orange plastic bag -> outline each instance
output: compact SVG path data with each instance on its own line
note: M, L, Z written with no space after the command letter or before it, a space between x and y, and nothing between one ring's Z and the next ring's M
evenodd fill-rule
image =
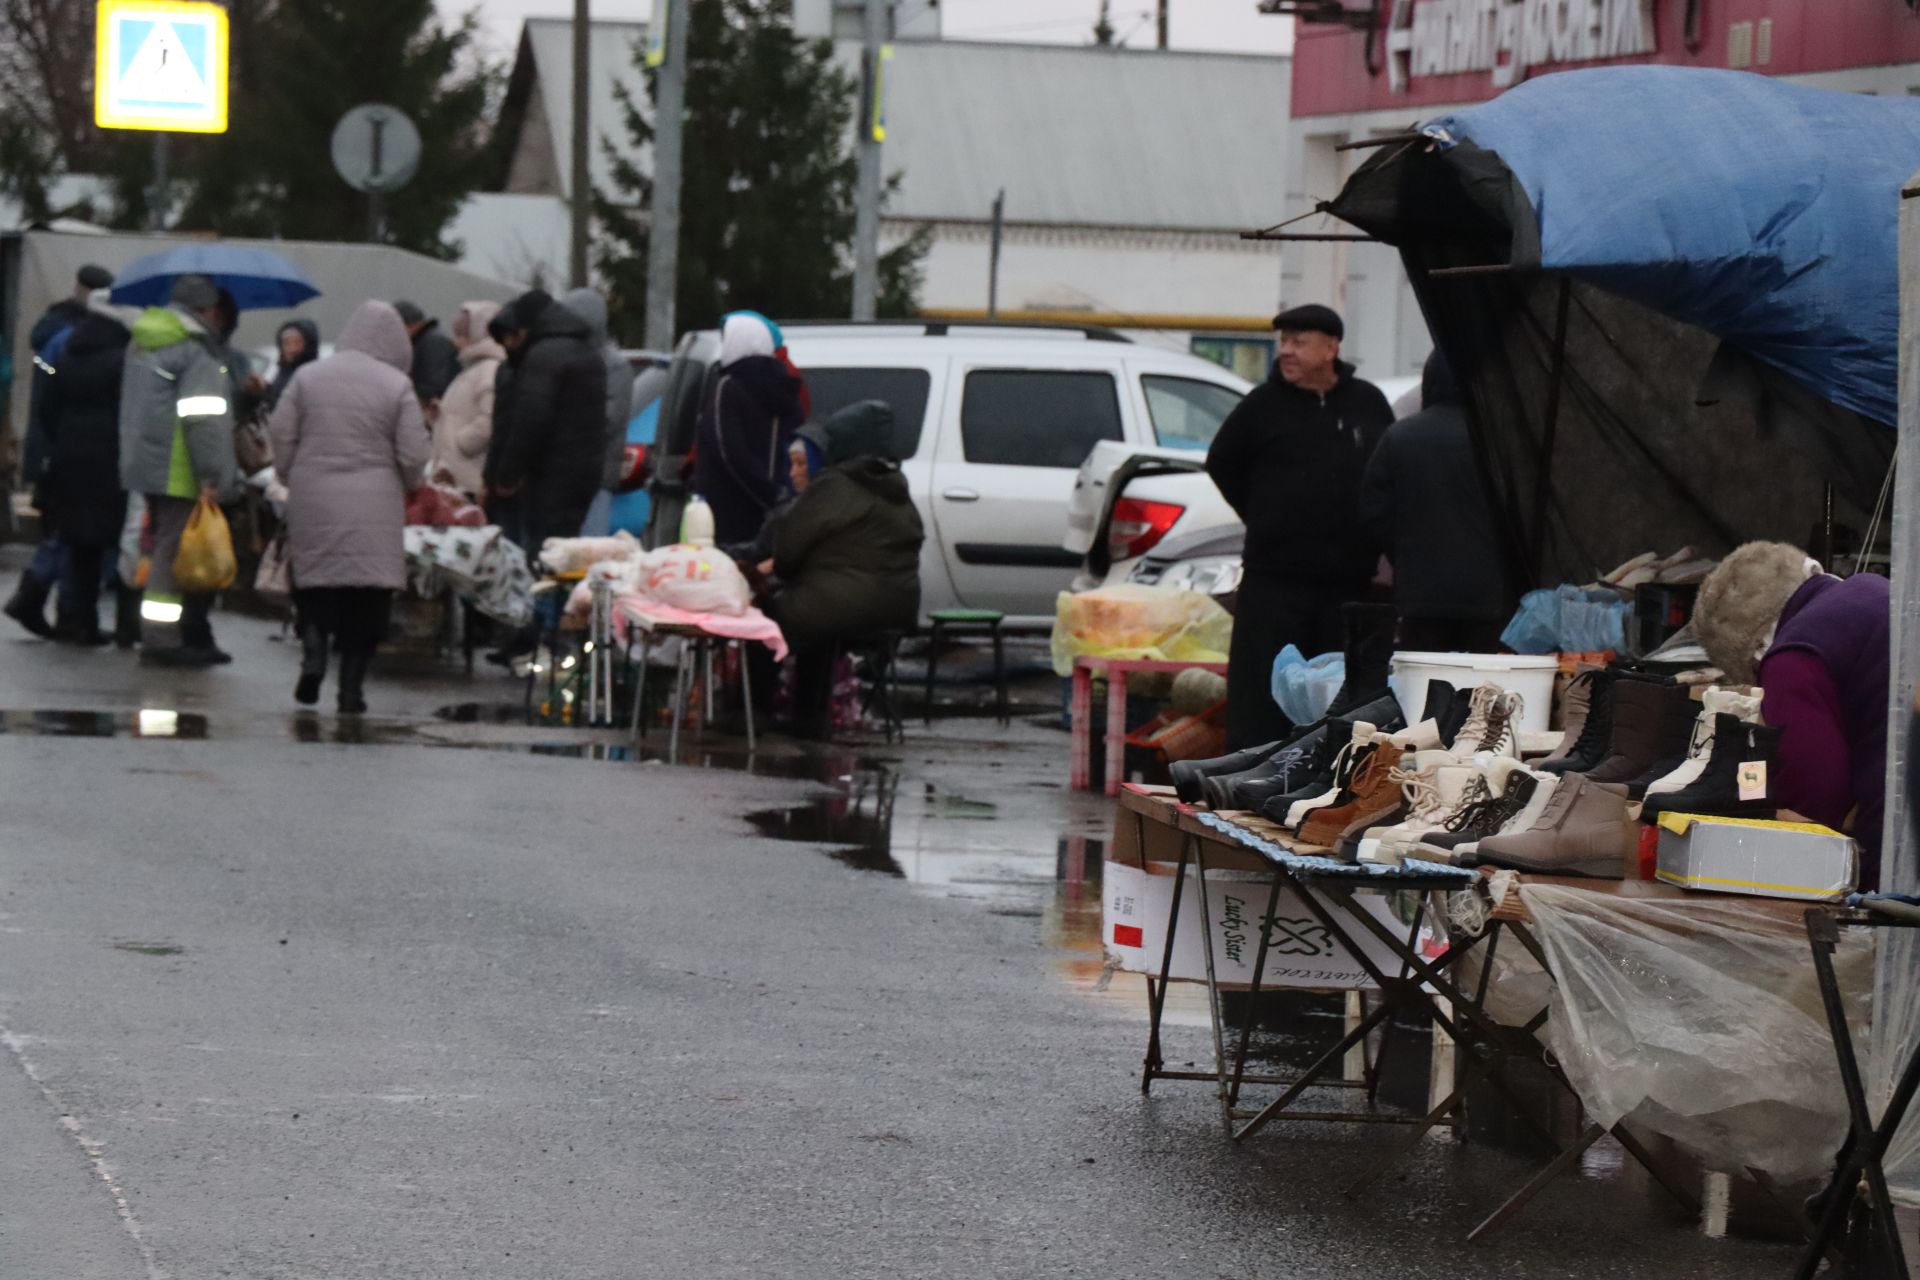
M190 516L173 563L174 584L184 594L201 594L225 590L237 578L237 564L230 529L218 504L203 498Z

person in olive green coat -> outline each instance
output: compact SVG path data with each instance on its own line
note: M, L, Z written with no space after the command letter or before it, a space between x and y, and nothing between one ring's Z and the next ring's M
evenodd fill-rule
M919 560L925 532L899 465L892 458L893 413L884 402L866 400L841 411L826 423L825 466L772 527L773 568L780 588L767 607L796 653L796 728L805 735L820 736L830 707L833 661L838 645L847 639L915 626L919 611Z

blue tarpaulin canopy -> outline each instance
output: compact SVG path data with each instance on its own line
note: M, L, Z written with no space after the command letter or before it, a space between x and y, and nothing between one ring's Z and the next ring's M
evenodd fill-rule
M1498 509L1513 586L1584 582L1641 551L1689 546L1717 555L1752 537L1790 540L1831 556L1847 529L1864 532L1888 471L1897 417L1898 231L1902 187L1920 167L1920 100L1833 93L1743 72L1632 65L1551 73L1381 145L1325 209L1399 249L1432 334L1460 377L1486 483Z
M1487 103L1428 123L1425 133L1495 152L1527 195L1538 221L1538 267L1567 273L1703 329L1792 377L1825 399L1890 426L1897 419L1897 226L1901 188L1920 167L1920 99L1878 97L1809 88L1743 72L1643 66L1564 72L1534 79Z

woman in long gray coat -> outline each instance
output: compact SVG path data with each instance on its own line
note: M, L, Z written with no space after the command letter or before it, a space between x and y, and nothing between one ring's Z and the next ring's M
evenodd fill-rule
M326 674L330 644L340 653L339 711L364 713L364 680L375 648L386 633L393 592L406 585L403 537L406 495L421 485L431 445L410 377L412 347L399 313L386 302L368 301L356 311L336 341L335 354L300 369L280 397L270 423L277 469L289 492L286 515L292 584L304 657L295 697L306 706L316 702Z

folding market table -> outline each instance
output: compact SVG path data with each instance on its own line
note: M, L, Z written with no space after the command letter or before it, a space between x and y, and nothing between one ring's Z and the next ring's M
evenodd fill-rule
M1356 892L1409 891L1424 895L1469 887L1479 878L1469 870L1415 861L1399 867L1349 864L1284 848L1249 815L1220 815L1184 806L1164 789L1127 785L1120 790L1122 820L1133 820L1144 859L1149 823L1178 833L1179 853L1158 980L1149 975L1149 1037L1141 1082L1145 1094L1156 1079L1215 1080L1225 1128L1235 1140L1243 1140L1276 1118L1394 1124L1418 1123L1423 1117L1368 1111L1293 1110L1291 1105L1312 1087L1353 1087L1357 1083L1327 1078L1337 1065L1401 1007L1421 1008L1457 1039L1456 1026L1426 987L1463 956L1467 947L1451 947L1432 963L1420 957L1420 912L1404 936L1390 929L1357 901ZM1253 1004L1261 989L1274 939L1280 895L1291 888L1322 930L1354 956L1382 997L1361 1020L1299 1075L1290 1077L1248 1075L1246 1067L1252 1032ZM1208 877L1223 862L1237 862L1236 870L1247 870L1250 864L1272 874L1248 991L1249 1007L1230 1056L1212 940L1213 928L1205 889ZM1202 947L1215 1058L1213 1072L1167 1071L1162 1054L1161 1031L1189 866L1194 869L1205 943ZM1236 1110L1244 1084L1284 1085L1283 1095L1255 1114ZM1369 956L1362 933L1398 961L1392 973ZM1363 1082L1370 1108L1378 1091L1379 1063L1369 1060Z

